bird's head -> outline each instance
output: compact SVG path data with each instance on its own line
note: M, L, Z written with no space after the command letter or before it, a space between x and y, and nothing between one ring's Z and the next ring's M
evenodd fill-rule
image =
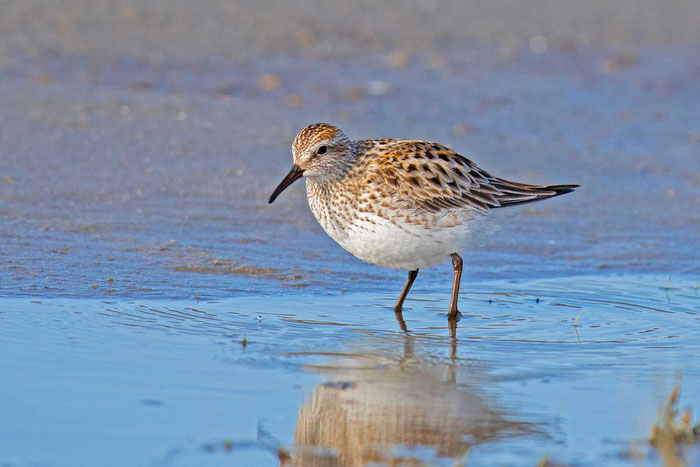
M290 171L274 191L267 202L272 203L284 189L303 176L312 181L319 182L338 180L345 175L352 162L353 154L350 141L338 127L324 123L316 123L306 127L298 133L292 145L292 149L294 165Z

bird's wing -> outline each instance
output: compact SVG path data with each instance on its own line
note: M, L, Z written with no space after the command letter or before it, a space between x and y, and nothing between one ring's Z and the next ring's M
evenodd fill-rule
M374 153L375 169L387 187L396 191L399 199L408 200L421 209L435 213L463 209L467 209L486 212L494 208L526 203L554 196L572 191L576 185L542 186L521 184L494 177L478 167L472 161L444 146L432 142L403 140L383 140Z

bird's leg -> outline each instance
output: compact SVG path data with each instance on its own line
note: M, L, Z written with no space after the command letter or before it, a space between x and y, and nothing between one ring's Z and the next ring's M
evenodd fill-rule
M463 262L462 258L456 253L452 253L451 256L454 272L453 286L451 300L448 315L450 317L454 317L459 316L459 313L457 305L458 301L459 289L461 278Z
M397 301L394 307L394 312L400 313L402 309L403 303L405 300L413 283L417 276L418 270L414 270L408 271L408 277L406 281L400 296Z

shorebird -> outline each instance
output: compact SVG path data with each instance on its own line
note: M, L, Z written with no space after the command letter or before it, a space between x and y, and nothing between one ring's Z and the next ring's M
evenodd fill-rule
M477 234L488 228L494 210L538 201L571 192L579 185L531 185L508 181L491 175L467 158L440 144L428 141L399 139L351 140L337 127L324 123L315 123L299 131L292 145L294 165L268 199L270 204L291 184L302 177L306 177L306 190L310 209L327 234L346 250L363 261L383 267L408 271L408 277L393 310L399 314L419 270L437 265L451 258L454 272L448 317L458 317L458 298L463 262L459 253L472 246Z

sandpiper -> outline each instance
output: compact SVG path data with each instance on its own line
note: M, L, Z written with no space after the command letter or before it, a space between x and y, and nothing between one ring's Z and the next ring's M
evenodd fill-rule
M408 271L408 277L394 308L400 314L405 299L420 269L437 265L451 258L454 271L449 317L458 317L458 297L463 261L459 253L473 245L476 234L484 230L494 210L537 201L571 192L579 185L530 185L508 181L494 176L476 166L472 161L443 145L423 140L387 139L350 141L338 127L324 123L315 123L299 131L292 145L294 165L268 199L271 204L281 192L301 177L306 177L306 190L310 209L327 234L349 252L363 261L383 267Z

